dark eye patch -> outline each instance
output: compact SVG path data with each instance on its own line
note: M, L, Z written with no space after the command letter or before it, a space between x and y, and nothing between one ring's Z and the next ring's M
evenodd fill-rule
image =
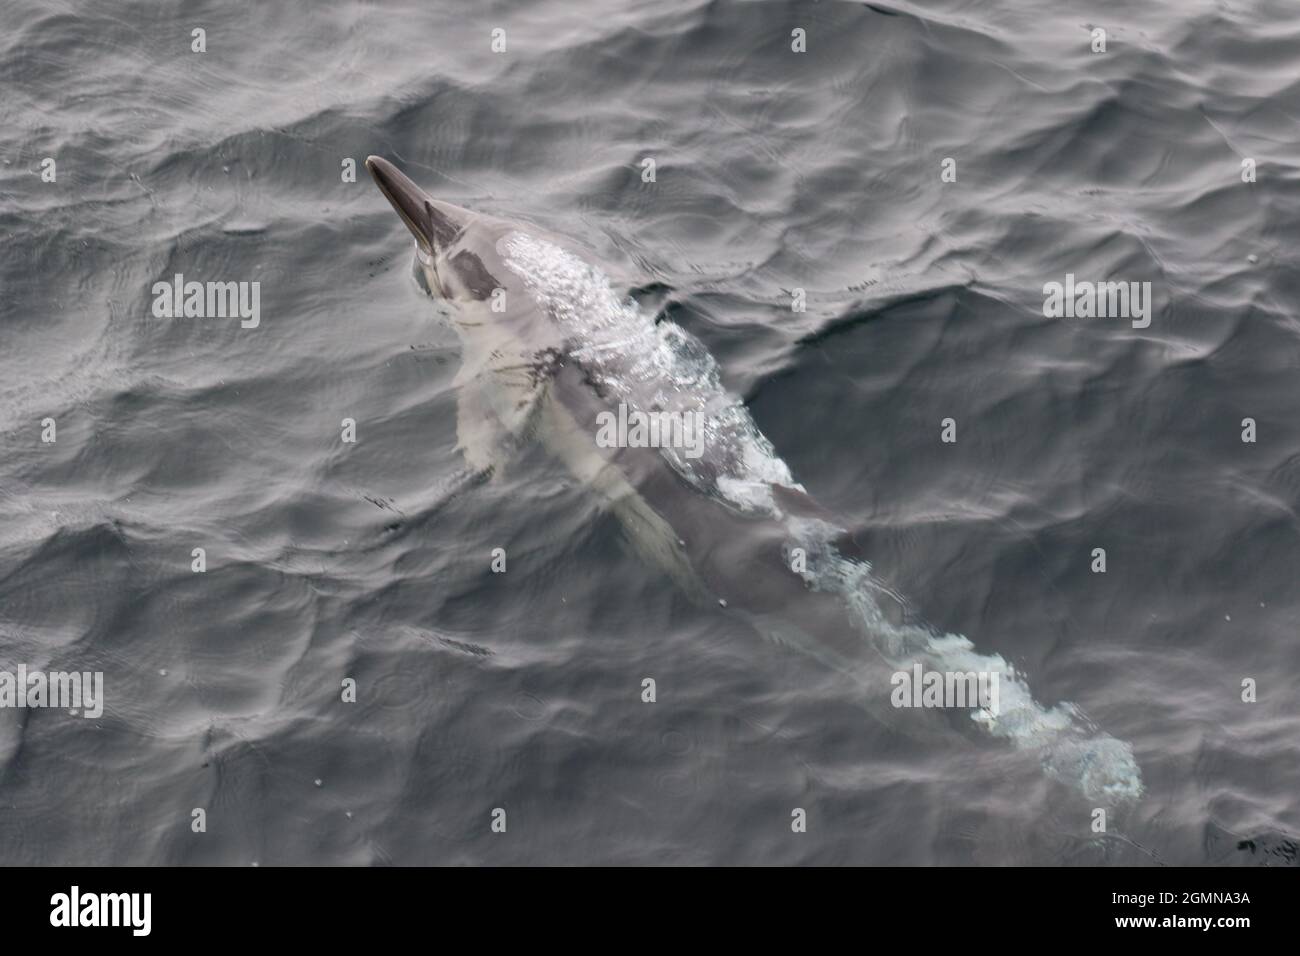
M487 270L479 256L467 250L463 250L450 259L449 264L460 281L474 300L479 301L486 300L501 283Z

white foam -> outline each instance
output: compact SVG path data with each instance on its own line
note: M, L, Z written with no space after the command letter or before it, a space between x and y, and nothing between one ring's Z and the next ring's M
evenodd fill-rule
M795 541L807 551L807 567L802 576L815 588L842 596L856 625L894 666L904 670L917 661L929 669L946 672L982 672L999 674L1000 704L997 715L973 708L971 717L986 733L1007 741L1018 749L1037 753L1047 774L1081 791L1088 799L1123 801L1135 799L1143 792L1141 776L1131 745L1095 729L1077 705L1065 701L1047 709L1036 701L1025 679L999 654L980 654L966 636L936 633L915 625L895 625L886 618L875 596L881 589L873 581L869 564L841 556L830 543L840 531L822 521L788 518Z

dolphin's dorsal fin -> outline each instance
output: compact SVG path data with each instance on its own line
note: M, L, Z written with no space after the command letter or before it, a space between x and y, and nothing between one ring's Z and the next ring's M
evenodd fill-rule
M773 498L782 511L793 516L821 521L837 532L834 536L829 539L829 543L840 556L858 561L869 563L865 553L852 532L844 528L839 518L802 490L777 483L770 483Z
M782 511L800 517L816 519L835 525L836 521L834 515L815 501L805 491L774 482L769 484L775 501Z

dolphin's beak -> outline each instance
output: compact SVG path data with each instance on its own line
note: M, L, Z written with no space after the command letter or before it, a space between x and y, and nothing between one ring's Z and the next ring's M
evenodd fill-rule
M379 188L405 223L423 250L431 253L436 251L436 241L445 241L445 218L436 211L436 202L409 178L390 162L378 156L372 155L366 159L366 166Z

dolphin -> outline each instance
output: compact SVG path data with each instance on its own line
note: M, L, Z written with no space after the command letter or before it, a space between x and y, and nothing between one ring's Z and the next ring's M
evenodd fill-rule
M849 533L798 484L741 402L722 387L717 364L697 339L672 321L656 321L630 296L617 291L608 269L578 243L534 226L479 213L430 196L391 162L371 155L365 166L416 242L412 273L425 294L445 300L464 350L457 378L457 442L471 468L488 473L504 467L522 442L537 440L579 481L593 489L616 516L634 550L697 601L720 604L770 638L795 647L847 675L882 700L890 695L881 673L921 665L936 671L997 674L1001 698L995 708L972 706L970 717L986 734L1038 755L1047 773L1094 800L1132 801L1142 794L1141 776L1129 744L1097 731L1074 705L1041 706L1012 666L997 654L980 654L969 639L900 621ZM622 416L698 422L703 438L697 445L599 440L616 412Z

